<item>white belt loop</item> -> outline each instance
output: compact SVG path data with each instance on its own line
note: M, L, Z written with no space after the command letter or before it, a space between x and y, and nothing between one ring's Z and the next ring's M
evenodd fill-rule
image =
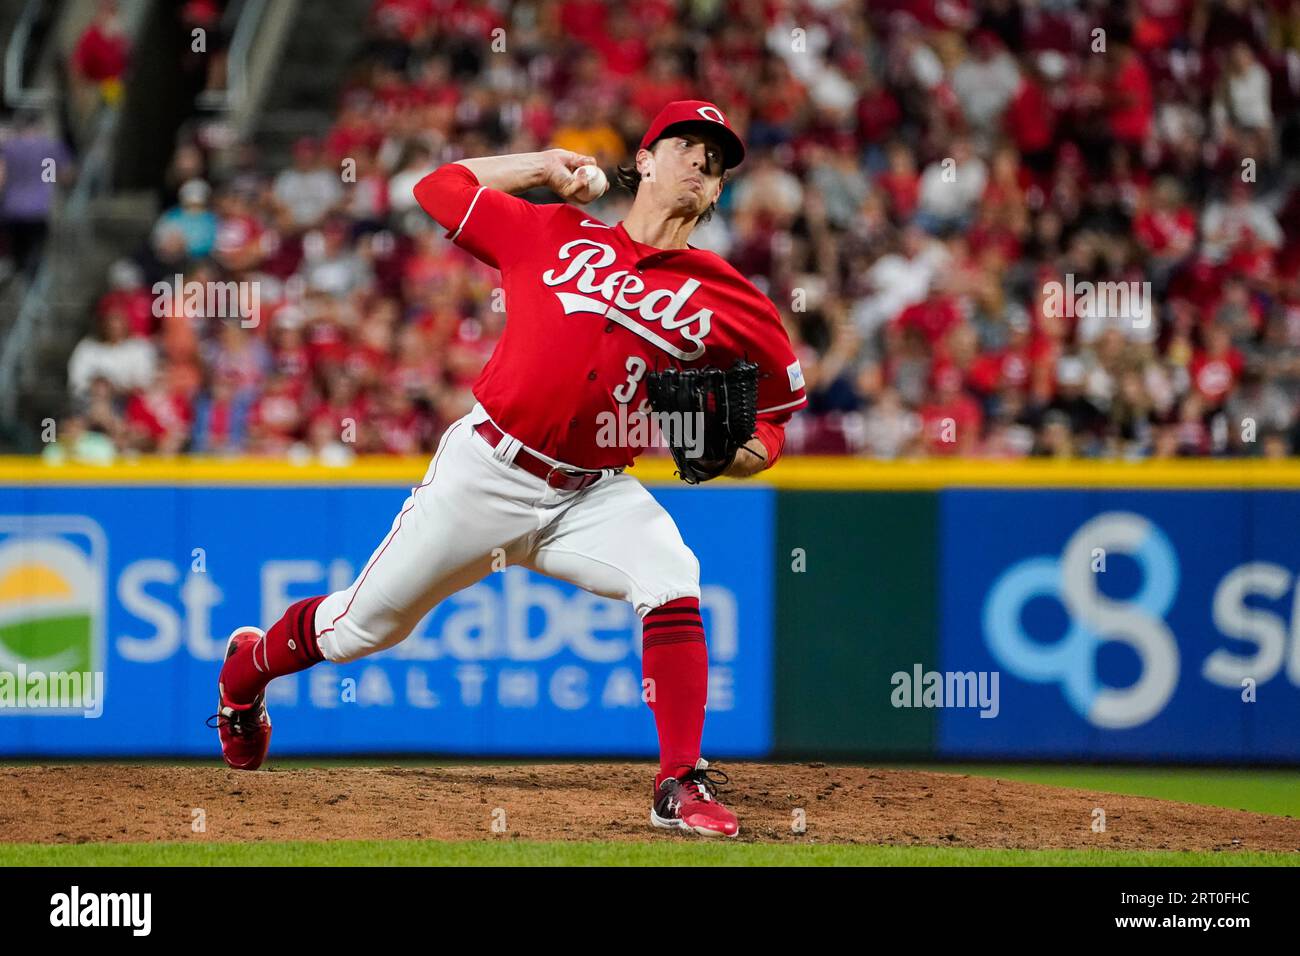
M508 464L512 464L522 444L519 440L505 433L504 436L493 451L494 457L498 460Z

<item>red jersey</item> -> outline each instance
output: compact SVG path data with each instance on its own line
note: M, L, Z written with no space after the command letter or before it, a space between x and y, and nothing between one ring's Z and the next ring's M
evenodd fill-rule
M602 446L598 439L603 424L643 409L646 373L668 367L729 366L739 358L759 364L758 433L775 458L783 440L782 424L806 402L803 375L775 306L721 257L701 249L663 250L634 241L621 224L610 226L569 204L538 205L482 185L467 167L450 163L424 178L414 189L418 202L447 232L447 238L502 273L507 320L501 339L471 390L496 423L526 446L567 464L585 468L626 467L641 449Z
M1224 399L1232 389L1241 375L1245 365L1244 358L1236 349L1231 349L1224 355L1215 357L1202 352L1195 355L1190 365L1189 372L1194 388L1209 402L1216 405Z
M92 23L81 36L73 52L72 61L77 71L89 80L96 82L119 78L125 72L130 56L129 41L125 34L106 29L98 23Z

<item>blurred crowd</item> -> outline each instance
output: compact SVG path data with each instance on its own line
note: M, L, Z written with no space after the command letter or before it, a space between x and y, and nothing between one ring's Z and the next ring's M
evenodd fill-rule
M20 273L30 279L36 275L46 247L52 217L60 190L66 191L75 177L74 153L54 112L20 108L0 121L0 284ZM70 103L70 114L80 117L89 116L101 102L116 102L121 96L121 80L129 61L130 49L115 0L99 0L92 18L69 51L63 66Z
M606 168L629 160L651 116L670 99L703 97L721 104L750 147L713 216L691 240L724 256L778 304L805 371L811 405L790 423L787 453L1011 458L1290 455L1300 448L1300 0L1129 0L1125 2L919 0L786 2L541 0L500 5L443 0L376 0L363 53L348 75L331 128L295 144L289 164L274 168L249 143L219 164L199 140L180 142L168 173L164 206L147 250L114 266L91 333L71 357L72 431L103 449L312 457L429 453L444 427L472 404L469 388L505 324L494 271L452 246L415 204L411 188L430 169L465 156L530 151L556 145L596 155ZM254 321L153 291L181 282L256 284L259 309ZM1090 283L1130 283L1151 293L1141 311L1077 310L1052 295ZM630 198L612 192L592 210L607 222L623 218Z

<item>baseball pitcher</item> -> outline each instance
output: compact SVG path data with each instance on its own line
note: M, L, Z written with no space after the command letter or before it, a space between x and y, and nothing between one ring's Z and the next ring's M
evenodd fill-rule
M598 197L607 185L593 158L564 150L469 159L441 167L417 184L414 195L451 241L501 272L508 318L501 340L473 388L476 407L447 429L421 483L412 490L383 540L348 589L294 603L268 631L242 626L231 635L219 679L218 727L223 758L234 769L257 769L265 759L272 729L263 694L269 681L325 661L350 662L400 643L438 602L486 576L501 559L632 604L643 626L643 677L659 738L660 766L653 785L651 824L706 835L737 835L737 817L717 797L722 776L700 757L709 667L700 609L699 564L669 515L626 469L645 445L616 440L636 430L608 426L647 415L672 451L679 475L687 482L752 475L775 464L783 449L785 421L806 402L802 374L774 305L721 257L688 244L692 231L722 195L725 172L742 162L745 147L717 105L678 100L659 112L619 181L636 194L627 219L611 227L575 206ZM544 185L567 202L535 205L514 195Z

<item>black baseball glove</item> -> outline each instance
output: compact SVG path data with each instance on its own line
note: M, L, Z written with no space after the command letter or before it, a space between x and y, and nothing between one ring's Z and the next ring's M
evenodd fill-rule
M753 437L756 425L758 365L739 360L728 370L711 367L695 369L668 369L646 375L648 397L659 433L667 442L678 468L677 475L688 484L697 484L717 477L731 465L741 447Z

